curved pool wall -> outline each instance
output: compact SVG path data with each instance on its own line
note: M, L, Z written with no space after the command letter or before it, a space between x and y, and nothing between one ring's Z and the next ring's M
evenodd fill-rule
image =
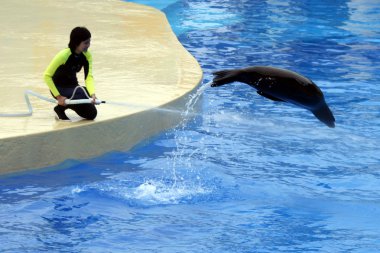
M57 164L67 159L82 159L97 156L112 150L126 150L145 139L175 125L182 120L181 111L185 111L185 104L189 95L200 82L202 78L202 71L198 63L181 45L172 31L164 13L151 7L116 0L98 2L86 1L44 2L40 1L18 2L9 0L2 2L0 20L1 24L0 47L2 62L0 66L0 113L15 113L28 111L24 98L24 91L29 89L50 98L47 86L43 82L42 73L56 53L67 46L70 30L76 26L87 26L92 33L92 44L90 50L93 56L93 70L97 96L101 99L111 102L119 102L125 106L104 104L98 106L98 116L95 121L84 121L74 114L67 113L73 122L61 122L56 120L52 109L54 105L33 97L30 98L34 109L32 117L0 117L0 152L1 156L0 173L12 172ZM78 80L83 85L83 73L78 73ZM157 110L157 108L165 108L171 110Z

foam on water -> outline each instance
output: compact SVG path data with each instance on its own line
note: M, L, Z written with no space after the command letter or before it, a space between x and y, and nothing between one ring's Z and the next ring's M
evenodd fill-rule
M133 192L132 197L141 200L152 203L173 204L179 203L183 199L190 199L197 195L210 194L211 190L204 188L200 186L181 184L176 184L174 187L166 185L161 181L150 180L138 186Z
M114 179L105 181L100 183L96 183L83 186L76 186L71 189L71 194L95 194L103 197L104 198L113 198L126 203L133 207L161 205L173 205L191 201L195 199L203 199L212 194L214 189L209 186L200 184L200 182L196 183L194 181L186 180L181 182L170 180L159 180L151 178L153 179L145 179L145 181L137 182L133 182L121 179L118 180Z

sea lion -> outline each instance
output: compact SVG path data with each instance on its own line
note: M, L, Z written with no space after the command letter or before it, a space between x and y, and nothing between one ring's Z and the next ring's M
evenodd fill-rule
M324 96L320 88L311 80L295 72L278 68L266 66L254 66L241 69L224 70L215 72L213 73L214 77L211 86L215 87L234 82L242 82L247 84L256 89L258 94L271 100L276 101L287 102L304 108L310 111L322 122L331 128L335 128L335 119L331 111L325 101Z

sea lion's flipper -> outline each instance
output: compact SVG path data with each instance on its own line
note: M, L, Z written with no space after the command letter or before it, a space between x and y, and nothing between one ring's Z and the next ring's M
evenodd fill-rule
M321 122L325 123L328 127L333 128L335 127L335 119L332 112L331 111L327 105L328 104L324 104L324 105L315 110L312 111L312 112Z
M284 102L284 100L280 99L275 97L262 92L263 91L257 91L258 94L264 97L274 101L280 102Z
M211 87L215 87L230 83L237 81L236 79L239 72L236 70L221 70L223 71L218 71L213 73L214 77Z

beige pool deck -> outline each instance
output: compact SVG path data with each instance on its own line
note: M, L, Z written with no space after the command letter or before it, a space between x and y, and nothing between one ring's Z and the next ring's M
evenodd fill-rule
M189 96L202 80L202 71L198 63L190 53L186 51L177 39L163 13L153 8L117 0L70 0L58 1L36 0L31 1L19 0L2 0L0 14L0 113L15 113L28 111L23 95L25 90L32 90L50 98L50 93L42 77L44 70L58 51L67 47L70 31L77 26L85 26L92 32L92 41L90 49L93 57L93 71L97 97L103 100L130 104L127 106L118 106L107 104L97 106L98 116L95 121L86 121L72 113L67 113L73 122L56 121L52 110L55 105L31 96L34 113L29 117L0 117L0 174L45 167L58 164L68 159L86 159L116 150L128 150L143 140L179 123ZM178 111L155 110L155 108L170 108ZM83 85L83 73L78 73L78 79Z

